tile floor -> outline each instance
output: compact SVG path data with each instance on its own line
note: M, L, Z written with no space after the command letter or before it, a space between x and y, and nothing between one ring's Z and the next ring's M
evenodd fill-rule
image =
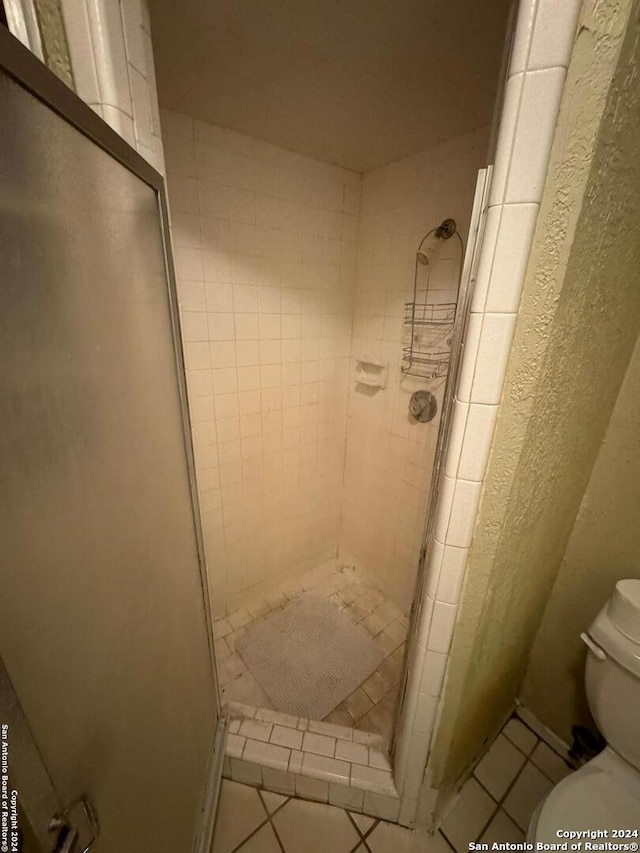
M228 700L277 711L235 650L235 641L250 625L272 611L283 607L300 595L311 590L325 595L346 613L356 623L360 623L371 635L386 656L378 669L323 720L329 722L379 734L390 740L402 671L408 621L399 608L366 580L356 568L336 559L328 561L294 581L283 583L264 596L214 623L217 661L223 703Z
M441 832L457 853L467 853L470 842L521 842L525 840L526 832L536 806L558 782L573 771L564 757L553 750L516 716L510 719L477 766L472 776L463 787L459 798L443 822Z
M224 779L221 795L213 853L328 853L415 853L452 853L451 848L441 834L431 835L410 830L360 814L352 813L336 806L289 798Z
M223 782L213 853L368 853L467 853L471 841L519 843L525 840L526 830L536 806L555 784L572 771L562 755L555 752L516 716L509 720L463 788L459 798L445 819L439 832L432 835L422 831L414 831L332 805L291 798L227 780Z

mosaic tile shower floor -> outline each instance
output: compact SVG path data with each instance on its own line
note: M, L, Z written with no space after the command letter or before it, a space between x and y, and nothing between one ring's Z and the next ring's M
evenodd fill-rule
M385 657L375 672L327 716L324 721L379 734L390 741L402 672L408 620L398 607L378 590L354 566L332 559L295 580L283 583L264 596L214 623L218 670L223 703L233 701L277 711L235 650L236 641L249 626L274 610L284 607L302 594L312 590L336 604L353 622L365 628Z

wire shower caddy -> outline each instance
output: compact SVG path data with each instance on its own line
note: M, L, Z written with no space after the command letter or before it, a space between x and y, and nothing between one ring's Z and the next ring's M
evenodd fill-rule
M416 253L414 280L413 301L405 303L404 323L410 328L410 344L403 348L403 364L401 370L405 374L428 379L445 378L448 372L451 350L451 338L456 316L463 251L463 244L454 219L445 219L440 225L432 229L423 237ZM434 289L430 287L432 262L429 255L437 256L440 241L446 241L455 236L459 244L458 275L454 302L434 302L433 297ZM426 281L423 288L418 285L421 269L425 271ZM422 247L429 238L433 238L423 252Z

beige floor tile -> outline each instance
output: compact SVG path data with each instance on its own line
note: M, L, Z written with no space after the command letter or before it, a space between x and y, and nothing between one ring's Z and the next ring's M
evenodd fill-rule
M361 688L357 688L354 692L347 697L341 705L350 713L354 720L358 720L372 708L373 704L371 700Z
M362 622L363 627L370 633L372 637L376 637L386 628L388 623L382 618L374 611L364 618Z
M255 788L230 781L223 780L213 848L213 853L230 853L262 823L267 820L267 814Z
M461 792L459 800L443 822L442 830L447 839L459 853L466 853L469 848L469 843L477 840L489 822L498 805L473 777L464 786Z
M379 667L378 670L387 680L392 686L398 685L402 677L404 664L404 657L403 653L399 655L395 652L385 659Z
M511 819L501 808L494 817L480 840L491 845L494 843L522 843L525 839L525 834Z
M496 800L500 800L514 781L526 760L524 754L511 743L502 733L495 740L474 771L474 775L483 786Z
M214 622L214 639L218 640L223 637L232 632L232 627L226 619L221 619Z
M381 821L366 839L367 844L372 853L451 853L451 849L444 838L438 832L434 835L424 832L417 832L389 823Z
M534 750L531 755L531 761L547 776L554 782L557 783L570 774L572 770L560 756L545 743L540 741Z
M361 687L375 705L387 695L391 688L391 684L387 680L379 671L376 671L362 683Z
M269 824L266 824L239 848L239 853L281 853L281 849L273 829Z
M555 784L530 762L527 763L504 801L503 808L512 819L526 832L532 815L537 805L550 791Z
M351 817L360 831L363 835L367 832L374 823L375 819L367 815L356 813L350 813Z
M355 721L343 703L323 719L326 722L348 727L352 727Z
M532 752L538 742L537 736L518 719L514 717L508 721L503 730L503 734L523 752L528 755Z
M385 657L385 659L389 659L395 652L398 648L398 644L396 640L392 639L383 631L374 638L374 641Z
M260 795L269 814L272 814L285 803L288 798L285 796L275 793L269 791L261 790Z
M290 800L272 819L284 848L289 853L350 853L358 842L358 834L346 813L342 809L328 805L300 800Z
M231 681L224 684L221 690L222 701L233 701L269 709L273 709L273 705L252 675L247 670L239 676Z
M397 691L386 697L377 704L366 714L357 721L355 727L360 730L372 732L382 735L387 740L391 737L395 715L395 711L397 696Z

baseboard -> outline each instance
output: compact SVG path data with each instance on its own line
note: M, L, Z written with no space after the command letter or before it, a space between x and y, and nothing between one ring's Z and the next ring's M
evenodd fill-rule
M558 754L566 758L570 749L569 745L538 719L527 707L522 704L520 700L516 700L516 713L523 723L527 726Z

